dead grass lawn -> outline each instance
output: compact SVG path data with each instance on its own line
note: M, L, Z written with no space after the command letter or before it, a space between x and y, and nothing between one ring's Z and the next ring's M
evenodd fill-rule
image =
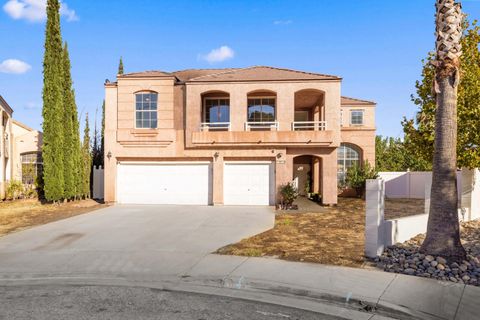
M338 207L323 207L317 213L277 213L274 228L265 232L220 249L216 252L222 254L246 256L269 256L292 261L299 261L355 267L370 266L370 262L364 258L365 201L355 198L339 198ZM386 203L385 217L391 218L423 213L423 200L401 199L388 199Z
M361 199L341 198L337 207L321 208L327 211L320 213L285 213L277 214L274 228L270 230L239 242L219 249L216 253L249 256L271 256L286 260L359 267L364 263L364 246L365 203Z
M48 204L43 204L37 200L29 199L27 200L21 200L0 202L0 236L34 226L43 224L85 213L106 206L93 200L85 200L66 203L58 205Z

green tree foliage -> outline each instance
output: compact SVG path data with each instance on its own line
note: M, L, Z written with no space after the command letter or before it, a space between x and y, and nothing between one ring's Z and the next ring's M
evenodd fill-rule
M124 75L124 69L123 60L121 56L120 59L118 69L118 74L122 75L123 73Z
M95 122L93 139L92 154L92 158L93 166L95 167L103 165L103 157L101 141L102 137L101 136L101 132L100 135L97 129L97 122L95 117ZM103 118L102 121L103 123Z
M414 171L427 171L431 170L431 163L417 157L408 150L402 140L398 138L376 136L376 159L375 168L379 171L405 171L409 170Z
M64 172L64 197L67 199L71 199L75 197L76 191L75 159L74 155L76 151L74 137L74 121L77 121L73 117L73 112L75 108L76 110L74 93L72 87L71 68L68 47L66 42L63 49L63 72L64 76L63 79L63 114L64 150L63 154Z
M350 188L355 189L359 196L363 197L365 192L366 180L369 179L378 179L378 173L375 167L373 167L368 161L364 161L363 165L356 164L348 169L346 175L346 185Z
M102 167L104 164L104 155L105 147L104 143L105 125L105 101L104 99L102 106L102 117L101 136L100 148L101 162Z
M90 197L90 181L92 165L92 162L90 150L90 133L88 117L88 112L86 115L84 134L82 149L82 161L83 159L82 168L83 169L82 176L83 181L82 186L82 195L87 198Z
M63 87L62 83L63 79L63 52L60 25L60 14L59 16L60 5L58 0L47 0L47 18L45 38L45 48L43 66L43 107L42 111L43 121L43 147L42 147L44 167L43 174L45 198L49 201L58 201L64 198L64 175L63 138L64 134L63 127Z
M463 53L460 63L461 79L458 89L458 110L457 163L458 167L466 167L471 168L480 167L480 65L480 29L475 20L471 25L465 21L464 35L461 41ZM434 59L434 53L429 53L428 57L423 61L422 80L416 82L416 94L412 96L412 101L420 108L415 119L403 119L402 123L406 140L405 147L412 155L431 165L433 157L436 100L433 89L435 73L435 68L431 63Z

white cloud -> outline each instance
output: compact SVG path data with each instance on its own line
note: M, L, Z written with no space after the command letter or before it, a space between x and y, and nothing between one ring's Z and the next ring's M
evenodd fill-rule
M293 23L293 21L291 20L277 20L272 23L275 25L288 25Z
M234 50L229 47L225 45L215 49L212 49L208 54L204 55L200 55L200 58L207 61L207 62L212 63L221 62L233 58L235 54Z
M40 107L40 105L34 102L28 102L24 107L24 109L28 110L32 110L39 109Z
M25 62L15 59L7 59L0 63L0 71L1 73L22 74L30 70L31 66Z
M20 19L24 19L31 22L43 22L46 18L46 14L47 0L8 0L6 4L3 7L4 11L11 17L16 20ZM74 10L70 9L66 3L61 2L60 14L66 17L67 21L74 21L78 20L78 16L76 14Z

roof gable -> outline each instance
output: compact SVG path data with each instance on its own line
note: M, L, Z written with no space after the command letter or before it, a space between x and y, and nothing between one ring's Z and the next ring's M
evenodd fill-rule
M372 101L364 100L348 97L342 96L341 99L341 105L375 105L376 103Z

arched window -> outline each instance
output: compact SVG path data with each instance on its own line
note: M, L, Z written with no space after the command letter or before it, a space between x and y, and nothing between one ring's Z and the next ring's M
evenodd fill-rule
M157 128L157 108L158 94L154 92L140 92L135 94L136 98L136 102L135 123L136 128L150 128L152 129Z
M35 183L36 178L42 174L43 167L43 163L42 154L39 152L30 152L21 154L22 174L22 183L31 185Z
M248 126L255 130L256 129L271 129L272 125L276 127L276 93L269 91L256 91L248 94L247 98L248 102L247 111L247 120Z
M360 149L351 145L341 144L337 152L338 165L337 174L337 179L340 184L345 182L345 179L347 170L357 164L359 164L361 159L360 154Z

